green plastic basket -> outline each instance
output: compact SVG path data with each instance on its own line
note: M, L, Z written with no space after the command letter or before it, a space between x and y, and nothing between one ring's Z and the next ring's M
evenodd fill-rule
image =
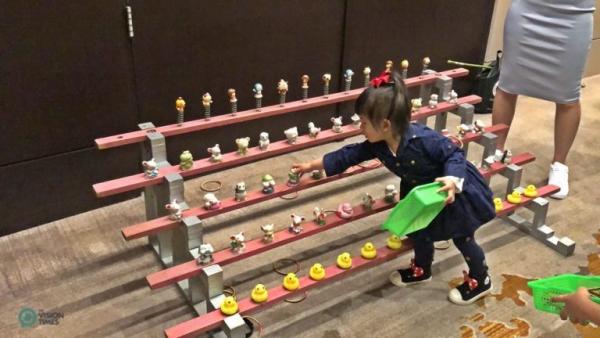
M384 229L400 237L420 230L428 226L444 207L447 196L447 192L438 192L441 186L440 182L435 182L418 186L412 189L407 196L398 203L392 211L385 222L380 226Z
M551 298L555 296L574 293L580 287L584 287L590 289L595 289L600 288L600 276L585 276L570 274L564 274L557 276L551 277L528 282L528 285L532 290L534 301L534 307L538 310L555 314L559 314L564 307L564 303L556 303L551 301ZM600 305L600 297L591 296L591 300Z

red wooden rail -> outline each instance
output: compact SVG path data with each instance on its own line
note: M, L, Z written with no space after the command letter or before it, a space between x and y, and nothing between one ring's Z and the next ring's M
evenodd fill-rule
M268 300L262 303L256 303L249 298L245 298L238 302L238 312L242 315L249 315L274 305L284 300L301 294L315 287L327 284L333 282L353 273L384 263L412 249L412 245L408 239L404 239L402 247L398 250L392 250L386 247L377 249L377 256L372 260L365 259L358 254L352 258L352 267L349 269L342 269L334 265L330 266L326 268L326 278L320 281L315 281L307 276L300 278L300 288L294 291L289 291L280 285L268 290L269 294ZM164 332L167 337L172 338L192 337L203 332L219 328L227 316L223 315L218 309L209 313L181 323L165 330ZM530 203L534 199L523 196L522 204L512 204L504 201L504 210L497 213L497 217L504 215ZM557 186L549 185L538 188L538 196L544 197L552 194L560 190Z
M358 135L361 131L351 125L342 126L342 133L336 133L329 129L320 133L316 139L312 139L308 135L298 136L296 144L288 144L286 140L277 141L270 144L267 150L261 150L257 147L248 148L247 154L242 156L235 152L223 154L221 162L214 163L210 161L210 157L194 161L192 169L181 170L178 165L161 168L157 178L148 178L142 173L99 183L92 185L98 197L104 197L145 187L160 184L167 174L178 173L183 177L193 177L205 173L231 167L237 165L252 162L258 160L315 146ZM457 103L440 102L436 108L421 108L418 114L413 114L412 118L416 120L424 117L455 109L462 103L476 104L482 100L479 96L471 95L457 99Z
M298 239L347 223L349 221L343 221L334 215L330 215L331 219L337 223L331 223L328 218L328 224L320 227L311 222L307 222L303 232L304 236L296 235L288 236L285 243L281 243L277 241L267 244L262 243L260 238L252 241L253 247L247 247L243 254L235 255L228 248L214 253L215 264L225 265L230 263L259 253ZM151 289L155 289L163 287L176 282L190 278L200 273L202 267L193 260L159 271L155 272L147 276L146 280ZM525 153L513 157L512 163L522 165L531 162L535 159L533 155L529 153ZM481 173L487 178L503 170L506 166L500 163L495 163L490 170ZM376 204L376 208L372 209L377 212L389 209L390 205L380 204ZM356 209L363 212L361 207L356 207L354 219L365 217L360 213L356 213ZM313 228L319 230L309 233L306 232ZM285 229L279 232L283 234L288 231ZM280 236L277 232L276 239ZM255 246L257 251L252 251ZM374 209L381 207L381 209Z
M253 109L239 112L234 116L227 114L212 117L208 120L204 119L199 119L182 123L181 125L176 124L166 125L153 129L167 137L223 126L266 117L279 115L291 112L323 106L356 99L365 88L359 88L346 92L342 92L310 98L305 101L295 101L286 103L283 107L276 105L264 107L259 111ZM142 130L101 138L95 140L98 149L106 149L144 141L148 132L147 130ZM455 78L468 75L469 71L463 68L458 68L445 71L435 74L422 75L405 80L406 86L411 87L433 82L439 77L443 75Z
M355 167L342 174L317 180L312 179L307 175L301 178L300 184L293 187L289 187L285 184L276 184L273 194L265 194L260 190L248 193L245 201L236 201L234 197L229 198L221 201L221 208L214 210L207 210L202 207L197 207L184 211L182 218L193 216L203 219L251 205L288 194L320 185L371 170L376 168ZM122 229L122 235L127 240L136 239L160 232L176 228L180 222L172 220L165 216L137 224L132 225ZM485 128L485 132L496 133L500 133L506 131L508 127L502 124ZM467 133L462 140L464 144L478 140L482 137L480 133Z

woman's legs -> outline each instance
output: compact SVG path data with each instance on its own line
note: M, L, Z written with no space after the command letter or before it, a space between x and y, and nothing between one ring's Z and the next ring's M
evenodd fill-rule
M518 95L505 92L498 88L494 100L492 115L492 124L495 125L500 123L505 124L509 126L509 130L505 133L499 133L497 139L497 148L503 150L504 150L505 144L510 127L514 117L517 99Z
M560 191L552 196L553 198L562 199L566 198L569 192L569 182L568 175L569 171L566 165L566 159L577 133L580 121L581 113L581 107L579 101L571 104L556 104L556 108L554 134L554 153L553 162L550 167L549 178L548 183L560 187Z

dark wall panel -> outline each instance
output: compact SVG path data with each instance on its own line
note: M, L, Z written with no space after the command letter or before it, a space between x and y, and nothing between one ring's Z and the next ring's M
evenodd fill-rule
M134 128L138 119L135 107L131 58L124 17L124 0L110 0L94 2L66 1L59 2L33 1L0 1L1 14L0 27L0 155L0 166L92 146L96 137L114 134Z

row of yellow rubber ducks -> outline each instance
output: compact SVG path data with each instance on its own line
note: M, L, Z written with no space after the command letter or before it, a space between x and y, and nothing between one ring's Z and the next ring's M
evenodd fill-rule
M268 300L268 291L264 284L257 284L251 292L251 299L256 303L261 303ZM223 315L232 315L238 312L238 305L234 297L230 296L225 298L220 308ZM300 286L300 281L294 272L290 272L283 278L283 287L289 291L296 291ZM320 281L326 277L326 270L320 263L316 263L309 269L309 274L310 278L316 281ZM361 256L366 259L374 259L377 255L377 251L373 243L367 242L360 248ZM350 269L352 266L352 258L349 252L344 252L337 257L336 264L340 269ZM392 235L386 241L387 247L393 250L399 250L402 246L402 240L398 236Z
M522 194L516 190L507 196L507 202L514 204L518 204L522 202ZM533 185L529 185L523 190L523 195L529 198L534 198L538 196L537 188ZM494 203L496 212L503 210L503 201L499 198L494 198Z

